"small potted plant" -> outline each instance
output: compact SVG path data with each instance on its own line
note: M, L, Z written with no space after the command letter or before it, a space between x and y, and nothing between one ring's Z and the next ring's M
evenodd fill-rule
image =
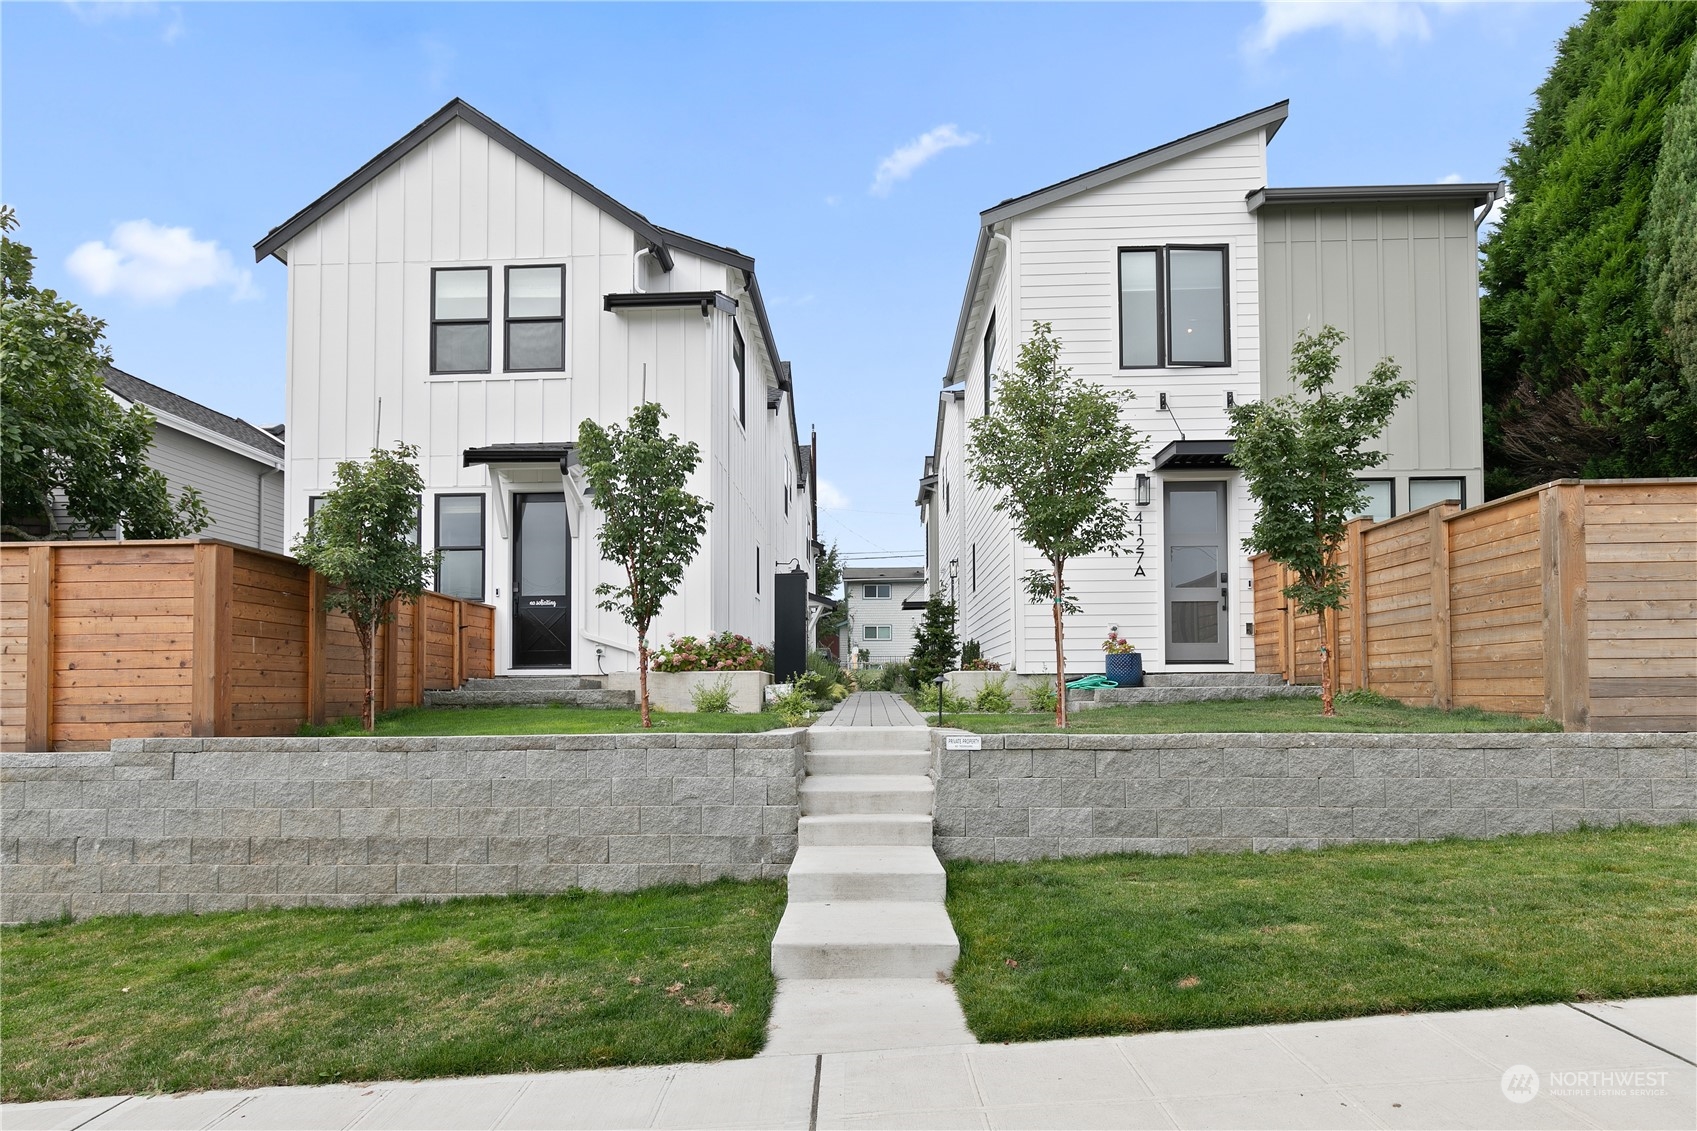
M1121 687L1136 687L1142 685L1143 677L1141 657L1132 641L1119 636L1117 626L1112 626L1107 638L1101 644L1105 654L1106 676Z

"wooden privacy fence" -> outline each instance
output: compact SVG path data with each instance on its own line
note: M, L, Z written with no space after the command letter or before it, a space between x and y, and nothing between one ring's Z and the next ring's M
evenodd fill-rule
M350 620L322 611L323 579L293 559L221 541L56 542L0 545L0 750L96 749L119 737L262 736L293 734L301 724L360 713L365 688L361 651ZM493 608L428 592L417 605L403 605L377 636L377 708L422 704L423 691L458 687L466 678L493 676Z
M1570 731L1688 731L1697 729L1697 479L1666 480L1558 481L1467 510L1442 503L1378 523L1363 519L1351 523L1341 557L1350 582L1348 606L1327 622L1341 689L1366 688L1412 703L1482 708L1557 719ZM1291 682L1318 683L1318 618L1298 615L1281 593L1289 574L1260 554L1254 561L1256 671L1281 674Z

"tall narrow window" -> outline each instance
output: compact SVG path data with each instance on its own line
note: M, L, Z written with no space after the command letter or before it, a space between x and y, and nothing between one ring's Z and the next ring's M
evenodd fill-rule
M1225 249L1221 247L1193 248L1174 247L1168 250L1170 360L1173 365L1225 365L1228 360L1226 333Z
M1415 510L1443 501L1454 500L1466 507L1465 480L1461 478L1445 477L1411 477L1409 481L1409 510Z
M552 265L506 268L505 370L510 371L561 371L564 367L563 301L564 266Z
M1155 367L1161 365L1159 296L1160 254L1158 249L1122 249L1119 254L1121 345L1121 368Z
M440 592L461 598L484 601L485 546L484 495L436 495L436 545L440 558L435 587Z
M746 378L746 352L744 340L739 328L733 323L733 339L732 356L734 375L737 387L738 421L746 428L747 383Z
M490 372L490 271L488 267L435 269L432 273L432 315L431 370L432 374L485 373Z
M1368 506L1354 517L1369 517L1376 521L1385 521L1395 516L1394 495L1395 480L1387 478L1361 479L1360 481L1368 496Z
M755 549L755 589L757 596L761 590L761 552L758 546Z
M983 341L983 377L984 414L989 415L991 411L992 399L993 361L996 344L996 314L992 309Z
M977 561L976 544L972 543L970 549L970 575L972 592L976 592L977 584Z

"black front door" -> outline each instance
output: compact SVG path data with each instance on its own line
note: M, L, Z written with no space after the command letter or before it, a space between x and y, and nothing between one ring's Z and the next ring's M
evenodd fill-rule
M512 617L513 667L566 667L570 666L569 531L564 494L556 492L515 494L515 540Z

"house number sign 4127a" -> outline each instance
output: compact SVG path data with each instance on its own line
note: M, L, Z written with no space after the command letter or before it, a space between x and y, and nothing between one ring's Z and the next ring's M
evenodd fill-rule
M1140 509L1134 512L1135 531L1132 552L1134 556L1134 577L1146 577L1147 573L1143 564L1145 548L1143 525L1143 513Z

